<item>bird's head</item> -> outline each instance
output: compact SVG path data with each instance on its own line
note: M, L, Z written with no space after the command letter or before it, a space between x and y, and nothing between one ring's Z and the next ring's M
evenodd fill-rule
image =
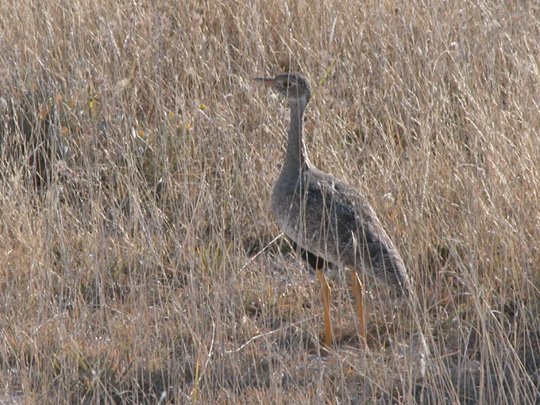
M288 98L289 104L294 103L303 103L305 105L309 102L311 95L311 88L309 83L306 78L301 75L293 73L288 73L279 75L272 78L256 78L255 80L259 81L272 88L280 94Z

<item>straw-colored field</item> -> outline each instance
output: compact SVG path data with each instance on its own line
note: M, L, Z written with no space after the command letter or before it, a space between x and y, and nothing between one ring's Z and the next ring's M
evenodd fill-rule
M524 404L540 402L540 7L536 1L498 2L286 1L27 1L3 0L0 13L0 402L12 403L341 403ZM312 162L366 194L402 254L414 284L415 311L407 312L366 277L369 351L360 351L351 299L342 276L335 278L332 310L338 340L330 350L323 350L320 286L280 234L269 207L269 197L283 158L288 120L287 104L251 78L299 70L310 79L314 92L306 117L306 140ZM431 351L422 369L417 346L421 330Z

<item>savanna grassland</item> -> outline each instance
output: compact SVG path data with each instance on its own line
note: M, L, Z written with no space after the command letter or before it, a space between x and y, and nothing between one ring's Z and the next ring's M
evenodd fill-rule
M117 1L2 1L0 13L0 402L11 403L426 403L539 403L540 397L540 7L536 1L405 2L391 1ZM312 161L320 168L346 180L367 196L402 254L414 284L414 311L403 311L366 277L369 351L360 351L350 295L342 278L333 280L333 314L338 338L333 347L323 350L320 287L281 234L270 212L269 199L285 148L288 115L285 102L253 82L252 77L299 70L309 78L315 91L306 114L306 140ZM430 352L422 357L415 347L422 332Z

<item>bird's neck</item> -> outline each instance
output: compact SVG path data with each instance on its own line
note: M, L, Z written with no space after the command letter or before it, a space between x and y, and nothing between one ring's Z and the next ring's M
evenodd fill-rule
M291 171L300 171L301 169L310 165L303 137L303 117L307 102L304 98L297 101L290 102L290 112L291 110L290 126L288 134L288 143L283 170Z

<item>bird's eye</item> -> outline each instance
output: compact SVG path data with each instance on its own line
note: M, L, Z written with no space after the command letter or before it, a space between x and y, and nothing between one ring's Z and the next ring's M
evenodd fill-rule
M291 84L291 83L288 79L284 79L282 84L284 88L290 88Z

